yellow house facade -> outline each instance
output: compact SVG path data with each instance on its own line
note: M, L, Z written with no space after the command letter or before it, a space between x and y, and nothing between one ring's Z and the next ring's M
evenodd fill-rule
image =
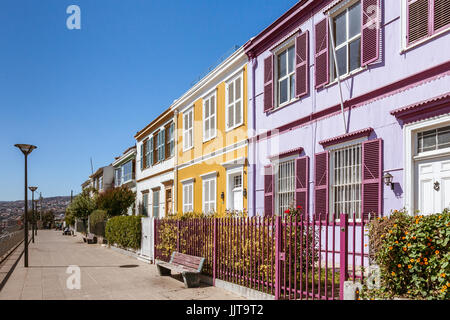
M175 184L177 189L176 212L202 212L209 213L214 212L223 213L227 211L247 211L247 166L248 148L247 105L248 101L247 92L247 57L241 47L195 85L172 105L176 118L177 138L175 174Z

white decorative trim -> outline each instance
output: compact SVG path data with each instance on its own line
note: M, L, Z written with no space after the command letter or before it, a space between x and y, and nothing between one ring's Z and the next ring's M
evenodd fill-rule
M289 38L294 37L298 32L300 35L301 29L302 28L298 27L291 32L276 43L270 47L269 51L270 51L275 54L275 53L283 48L287 45L289 45L291 41L295 41L294 40Z
M208 179L218 175L218 172L216 171L212 171L214 172L209 172L201 175L199 176L203 179Z
M244 157L240 157L240 158L225 162L221 163L220 165L227 169L230 169L236 167L244 166L246 161L246 158Z
M181 184L187 184L193 182L191 183L195 182L195 178L193 177L189 178L188 178L180 181Z

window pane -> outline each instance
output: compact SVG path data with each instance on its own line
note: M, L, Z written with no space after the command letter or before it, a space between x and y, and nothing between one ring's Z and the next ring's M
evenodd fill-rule
M234 109L233 105L232 105L228 107L228 127L230 127L234 126Z
M346 31L346 12L344 12L336 17L334 20L334 29L335 45L338 46L343 43L347 40Z
M208 120L206 121L205 122L205 139L208 139L210 137L210 133L209 120Z
M347 73L347 48L346 46L336 51L336 57L339 68L339 75L341 76Z
M293 46L288 49L288 72L289 74L293 72L294 70L295 52L295 46Z
M357 4L350 8L349 9L349 38L351 38L361 33L361 7L359 1Z
M285 51L278 56L278 69L279 67L278 74L278 78L280 79L285 76L286 76L287 72L286 58L287 52L288 51Z
M442 128L438 130L438 148L440 149L450 147L450 127L445 127L447 128Z
M241 78L239 77L235 82L236 89L235 92L235 99L237 100L241 98Z
M228 91L228 103L233 103L234 101L234 86L233 82L229 84Z
M290 77L290 98L291 100L295 98L295 74Z
M359 68L361 63L361 59L360 52L361 51L360 38L358 38L358 39L350 43L349 47L350 53L350 71L352 71Z
M214 114L215 112L215 97L213 96L210 100L210 114Z
M434 131L435 132L424 133L423 138L423 151L428 151L437 149L436 148L436 132Z
M280 105L288 100L288 79L284 79L284 80L280 82L279 90L280 100Z
M205 118L208 118L210 114L210 108L209 104L210 106L209 100L206 100L205 103Z
M237 124L241 123L241 101L237 101L239 102L236 102L236 111L235 115L236 119L235 124Z

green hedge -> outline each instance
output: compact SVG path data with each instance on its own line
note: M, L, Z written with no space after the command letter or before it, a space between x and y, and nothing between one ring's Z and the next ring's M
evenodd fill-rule
M95 234L95 235L103 237L105 236L105 228L107 216L107 214L105 210L96 210L91 213L91 214L89 218L90 228L90 232Z
M110 244L115 244L123 248L139 249L141 244L141 216L117 216L119 217L114 217L108 220L105 230L105 234L106 238Z
M382 298L403 297L413 299L450 299L450 213L447 209L442 213L426 216L412 216L403 211L395 211L390 217L376 220L371 224L370 235L371 250L375 253L375 258L381 269L381 290L365 290L365 298Z

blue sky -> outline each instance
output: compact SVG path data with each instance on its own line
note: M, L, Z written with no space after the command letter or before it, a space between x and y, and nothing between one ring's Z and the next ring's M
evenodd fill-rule
M0 166L3 170L0 180L0 201L23 199L24 160L22 153L12 146L17 143L30 143L39 147L29 157L29 185L37 185L44 196L70 195L71 190L78 193L91 171L89 157L93 158L94 170L111 162L134 142L133 136L188 89L193 81L234 46L243 44L261 31L298 1L292 0L229 0L225 1L205 0L126 0L0 0ZM68 30L66 26L67 7L74 4L81 8L81 30Z

